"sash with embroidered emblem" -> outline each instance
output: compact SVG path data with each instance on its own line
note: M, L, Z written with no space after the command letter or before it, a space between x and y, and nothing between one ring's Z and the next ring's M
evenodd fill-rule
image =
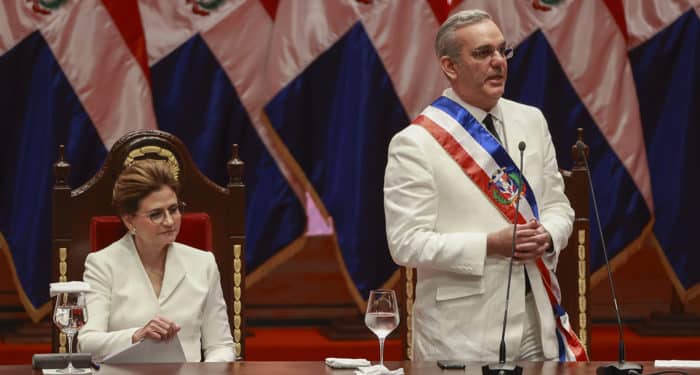
M427 130L508 221L524 224L531 219L539 220L539 214L536 200L533 191L515 163L498 141L463 107L449 98L442 96L436 100L411 123L420 126ZM544 263L540 257L536 263L555 315L557 326L556 332L559 345L559 361L588 361L587 353L570 326L567 314L560 303L561 299L556 275ZM526 198L520 200L519 211L515 213L515 201L519 196Z

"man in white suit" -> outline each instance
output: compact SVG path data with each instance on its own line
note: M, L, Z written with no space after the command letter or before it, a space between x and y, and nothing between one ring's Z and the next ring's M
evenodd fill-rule
M413 336L414 360L460 359L478 361L497 361L503 320L514 219L518 220L506 338L507 360L550 360L560 357L554 312L543 283L543 270L555 268L559 250L565 246L572 229L573 211L563 191L563 184L546 120L538 109L502 98L507 75L507 59L513 54L498 27L484 11L472 10L453 14L439 29L435 45L441 68L451 86L409 126L394 136L390 144L384 184L384 199L388 242L391 254L397 264L417 268L416 300L414 305ZM526 145L521 181L518 170L521 141ZM520 218L515 218L515 196L520 196Z

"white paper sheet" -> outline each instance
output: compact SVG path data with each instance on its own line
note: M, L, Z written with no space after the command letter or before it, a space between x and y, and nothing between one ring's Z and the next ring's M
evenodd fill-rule
M68 282L60 282L50 283L50 297L53 297L60 293L69 293L90 292L91 290L90 286L88 283L80 281L72 281Z
M157 341L146 339L136 343L128 347L121 351L112 354L105 357L103 363L108 364L150 363L184 363L186 360L179 338L177 336L167 341Z
M42 373L45 375L65 375L64 369L42 369ZM74 375L75 374L91 374L93 373L91 369L84 369L80 368L80 369L77 368L73 370ZM80 372L77 371L82 371Z
M336 369L354 369L363 366L369 366L372 364L367 359L359 358L339 358L329 357L325 359L325 364L330 367Z
M655 367L673 367L694 368L700 368L700 361L696 360L657 360L653 363Z

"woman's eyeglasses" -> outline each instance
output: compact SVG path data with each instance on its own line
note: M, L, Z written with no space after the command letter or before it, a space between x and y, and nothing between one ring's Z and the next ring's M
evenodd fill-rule
M164 209L157 209L150 211L146 213L136 213L136 215L145 216L154 224L158 225L162 224L165 220L166 216L166 211L172 218L177 217L181 215L184 211L186 206L185 202L179 202Z

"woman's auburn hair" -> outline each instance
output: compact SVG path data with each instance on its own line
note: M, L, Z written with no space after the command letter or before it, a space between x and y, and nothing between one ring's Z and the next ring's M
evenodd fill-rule
M132 215L136 213L142 200L150 194L157 191L166 186L171 188L177 194L179 193L180 185L172 170L166 161L147 159L142 159L134 162L123 170L118 177L113 188L112 203L119 215Z

